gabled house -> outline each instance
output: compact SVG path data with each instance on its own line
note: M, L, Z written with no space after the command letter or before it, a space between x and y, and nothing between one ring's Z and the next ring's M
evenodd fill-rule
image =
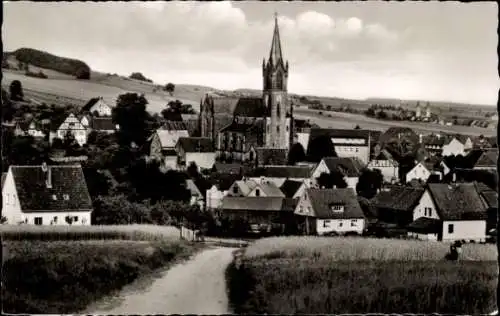
M422 180L420 181L426 182L429 177L430 177L432 172L431 172L423 162L418 162L406 175L406 183L408 183L415 179L418 180Z
M272 182L263 178L258 181L248 179L244 179L240 180L234 182L232 186L229 188L227 196L238 197L285 197L284 193Z
M292 180L285 180L283 184L280 187L280 189L287 198L291 198L298 197L301 195L297 196L296 195L301 187L302 187L304 183L300 181Z
M242 179L242 175L237 173L216 173L211 179L212 186L206 192L206 203L207 209L215 209L219 208L222 204L222 200L228 193L231 186L237 181Z
M313 166L303 165L305 166L267 166L260 168L256 171L254 176L248 178L253 180L258 181L263 177L267 180L273 181L277 187L281 187L286 180L290 180L303 181L311 178L313 174L314 168Z
M365 217L353 190L349 188L341 189L324 189L308 188L300 198L295 209L295 215L303 219L300 230L308 235L320 235L333 232L340 234L351 233L362 234L365 227Z
M326 173L329 174L335 170L343 174L348 187L356 191L356 186L358 182L361 171L363 168L363 163L356 158L334 157L324 157L315 169L311 177L315 179L319 178L322 173Z
M85 114L83 115L79 115L78 117L81 123L85 128L90 128L91 126L91 122L92 118L89 114Z
M483 242L486 238L486 231L487 227L486 222L488 217L487 210L476 188L474 183L448 184L430 183L421 198L418 205L413 212L413 220L418 223L409 226L409 234L417 238L430 240L447 241L461 240ZM428 227L422 224L422 220L418 221L422 216L432 220L426 220ZM418 230L413 227L418 225Z
M177 169L177 160L178 158L176 150L176 145L180 137L189 137L188 130L172 130L160 128L150 137L150 157L162 161L165 167L172 169Z
M204 202L205 198L201 191L200 191L198 187L192 179L187 179L186 182L186 187L190 192L191 194L190 205L198 205L202 210L204 207Z
M19 120L15 122L14 135L17 136L31 136L35 138L43 138L47 135L44 131L44 126L43 126L46 120L39 121L31 120L25 121L27 120Z
M48 165L44 164L40 166L10 166L2 189L2 215L6 217L9 224L61 225L84 225L91 225L92 203L81 165Z
M50 141L52 144L52 140L57 137L63 140L68 133L73 135L80 146L83 146L87 141L88 131L78 118L71 112L62 123L56 129L55 133L51 133L50 137Z
M496 172L497 168L498 153L498 149L488 149L490 150L485 150L474 165L473 169L478 170L491 170Z
M497 220L498 212L498 194L497 190L495 190L482 183L478 182L474 182L476 188L487 210L488 215L487 224L487 231L496 228L498 219Z
M374 197L369 201L376 211L377 217L379 221L392 224L397 224L402 227L407 225L413 221L413 211L417 206L425 190L419 187L392 185L384 188Z
M205 169L211 169L215 162L215 151L212 140L206 137L180 137L177 142L176 147L175 145L178 159L177 163L179 168L182 169L189 167L190 163L195 163L200 170Z
M399 164L387 150L383 149L372 158L368 164L367 169L376 169L380 170L383 176L384 182L388 183L399 182Z
M466 147L465 143L462 143L457 137L453 137L447 142L443 145L442 150L442 156L456 156L460 155L465 156L466 151ZM470 137L469 140L470 142Z
M104 116L111 116L112 114L112 107L105 103L102 97L96 97L98 98L94 98L90 99L82 108L80 112L93 115L94 115L96 112L99 117Z

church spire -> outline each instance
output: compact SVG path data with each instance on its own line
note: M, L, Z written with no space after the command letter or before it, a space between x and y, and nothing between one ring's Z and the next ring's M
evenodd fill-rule
M275 13L275 25L272 42L270 53L270 61L274 64L272 65L277 65L280 61L280 59L282 63L283 61L280 38L279 33L278 20L278 16L276 12Z

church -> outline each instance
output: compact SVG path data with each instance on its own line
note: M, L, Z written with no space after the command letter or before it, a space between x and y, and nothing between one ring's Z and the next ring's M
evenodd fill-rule
M212 138L216 152L217 160L231 162L256 162L258 157L269 156L286 156L294 139L293 126L293 109L288 97L287 89L288 73L289 69L288 62L283 59L277 16L275 14L275 26L268 60L264 59L262 64L263 82L262 97L248 97L236 98L205 96L200 103L200 122L201 136Z

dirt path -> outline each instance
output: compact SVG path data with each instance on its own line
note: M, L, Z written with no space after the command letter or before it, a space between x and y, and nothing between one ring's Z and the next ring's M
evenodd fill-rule
M106 299L89 307L85 314L226 314L230 313L228 306L224 273L225 269L232 259L232 252L237 248L216 248L203 251L188 261L178 264L163 272L155 279L144 284L144 280L132 284L123 290L115 297Z

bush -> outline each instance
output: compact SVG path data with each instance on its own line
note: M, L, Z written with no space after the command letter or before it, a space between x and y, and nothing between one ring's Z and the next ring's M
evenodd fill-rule
M25 74L26 76L39 78L46 79L49 77L46 75L41 71L40 71L37 73L32 72L28 71L26 71Z

